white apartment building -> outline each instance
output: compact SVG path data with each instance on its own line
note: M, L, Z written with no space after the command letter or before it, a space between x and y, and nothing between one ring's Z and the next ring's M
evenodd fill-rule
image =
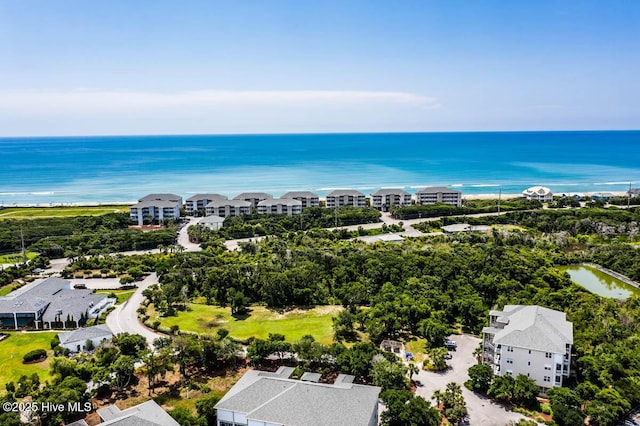
M427 187L416 191L416 202L419 204L426 204L424 205L441 203L459 207L462 205L462 192L444 187Z
M223 218L231 216L237 216L251 213L251 204L249 201L235 200L215 200L206 205L205 209L207 217L215 215Z
M139 200L139 202L130 208L130 219L141 227L145 222L156 221L163 223L165 219L178 219L180 216L180 209L182 205L182 197L174 194L150 194Z
M210 203L215 200L225 200L229 199L226 196L218 194L197 194L190 197L185 201L185 206L186 214L190 216L196 216L200 215L200 213L205 211L206 206Z
M266 199L259 202L257 206L257 212L260 214L277 214L296 215L302 213L302 202L298 200L294 199Z
M302 202L302 208L311 207L319 207L319 199L318 195L312 192L306 191L292 191L284 194L279 198L284 199L294 199Z
M563 378L568 377L570 372L571 351L573 342L573 323L566 321L566 313L539 306L507 305L501 311L493 309L490 313L490 326L483 328L483 362L492 366L496 375L508 374L514 376L523 374L533 379L543 392L553 387L562 386Z
M521 193L529 200L536 200L542 202L553 202L553 194L549 188L541 186L536 186L526 189Z
M372 206L379 210L388 210L393 207L404 206L411 205L411 194L401 189L381 189L371 194Z
M367 206L366 202L366 198L365 194L355 190L335 190L327 194L326 199L326 207L329 208L341 207L346 206L363 208Z
M259 202L268 199L273 199L273 196L269 194L258 192L246 192L240 194L233 198L235 200L241 200L249 202L252 209L256 209Z

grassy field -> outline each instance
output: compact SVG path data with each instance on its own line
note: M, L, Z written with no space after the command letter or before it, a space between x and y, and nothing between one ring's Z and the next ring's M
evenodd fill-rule
M135 291L135 289L131 290L97 290L96 293L109 295L113 293L114 294L116 295L117 300L117 304L119 304L123 303L129 299L133 294Z
M252 307L249 316L245 319L237 319L231 316L230 309L200 304L190 304L191 311L179 312L177 316L161 318L154 316L161 321L161 325L169 327L177 325L183 330L188 330L200 333L214 334L218 328L224 328L229 330L231 336L240 339L246 339L253 336L257 338L266 339L270 333L277 333L285 335L287 341L293 342L298 340L303 336L309 334L321 343L328 344L333 341L332 316L342 308L338 306L323 306L308 310L296 310L280 314L263 307Z
M129 206L121 205L102 205L100 206L79 206L57 207L8 207L0 210L0 219L23 219L49 217L62 217L85 216L96 216L114 212L129 212Z
M50 377L49 372L49 365L54 353L50 349L50 342L57 332L33 332L29 333L17 332L10 332L8 337L0 342L0 387L4 392L4 385L11 381L17 382L21 375L30 375L38 372L41 382ZM33 364L23 364L22 359L25 354L36 349L46 349L48 357L45 361Z
M0 264L23 263L23 257L22 253L13 253L11 254L0 255ZM27 251L26 255L28 260L31 260L37 256L37 252L31 252Z

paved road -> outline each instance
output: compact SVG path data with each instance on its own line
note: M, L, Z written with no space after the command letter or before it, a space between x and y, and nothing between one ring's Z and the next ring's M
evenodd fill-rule
M114 334L125 332L132 334L139 334L146 338L149 344L152 345L154 340L159 337L163 337L164 335L154 332L147 328L138 321L137 310L144 298L142 292L151 285L157 283L157 275L154 273L145 278L144 280L138 283L138 288L127 302L118 306L106 317L106 323Z
M510 411L486 398L469 390L463 385L468 378L468 368L477 363L472 352L478 347L480 339L473 336L464 335L460 336L455 335L450 337L457 342L457 350L452 352L453 358L447 362L451 367L444 372L429 372L422 370L413 378L420 381L423 386L417 387L417 394L430 401L434 391L439 389L443 391L448 383L453 382L460 384L464 398L466 402L469 415L469 425L503 426L510 421L525 418L523 415Z

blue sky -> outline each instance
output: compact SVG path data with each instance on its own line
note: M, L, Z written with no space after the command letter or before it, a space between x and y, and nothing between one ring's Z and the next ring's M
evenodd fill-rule
M640 122L640 6L639 1L454 1L244 1L0 0L0 136L111 134L412 131L599 129L637 129Z

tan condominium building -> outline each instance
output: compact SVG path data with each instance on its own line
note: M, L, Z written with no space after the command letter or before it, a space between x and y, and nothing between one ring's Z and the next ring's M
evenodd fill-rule
M366 202L366 195L356 190L335 190L327 194L326 199L326 207L329 208L341 207L346 206L363 208L367 206Z
M381 189L371 194L371 201L373 207L379 210L387 210L393 207L407 206L411 204L412 199L411 194L401 189Z

